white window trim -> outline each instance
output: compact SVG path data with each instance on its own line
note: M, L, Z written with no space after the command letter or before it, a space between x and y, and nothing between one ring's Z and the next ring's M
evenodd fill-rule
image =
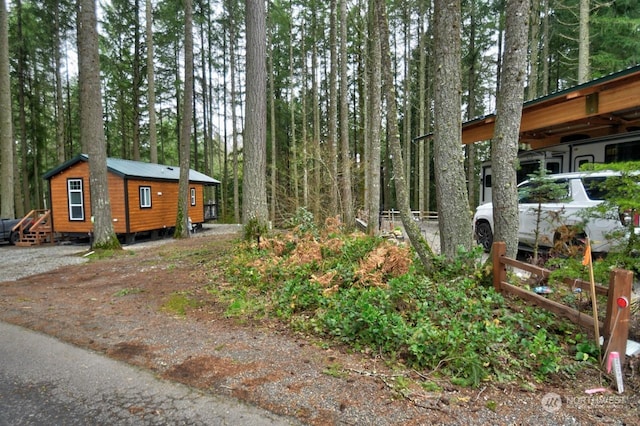
M79 177L74 179L68 179L67 182L68 198L69 220L72 221L85 221L84 212L84 204L83 185L83 181ZM72 193L80 193L80 203L72 204ZM74 217L73 212L73 207L80 207L80 217ZM72 189L71 187L72 183L79 183L79 189Z
M190 194L191 206L196 206L196 197L197 191L196 193L196 188L192 187L191 189L190 187Z
M139 200L140 208L151 208L152 206L151 191L151 187L147 186L140 186L139 189Z

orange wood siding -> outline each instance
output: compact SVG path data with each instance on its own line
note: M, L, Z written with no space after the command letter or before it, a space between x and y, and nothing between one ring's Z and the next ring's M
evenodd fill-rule
M127 188L129 203L130 232L139 232L147 230L169 228L175 226L177 210L177 183L171 182L153 182L133 179L127 181ZM151 208L140 208L140 186L150 187L151 197Z
M114 230L117 234L126 233L126 209L124 197L124 182L122 178L112 173L108 173L108 182L110 198L112 221Z
M91 231L92 227L90 219L91 217L89 187L89 176L88 163L84 162L78 162L50 179L51 209L53 221L53 228L54 232L63 233L87 233ZM84 221L70 221L70 216L68 202L67 183L68 179L82 179L84 211Z
M131 179L125 180L116 174L108 173L108 181L114 231L118 234L134 233L174 227L177 215L178 183L165 181L150 181L138 179ZM92 230L89 185L89 171L87 162L82 161L77 163L50 179L51 201L51 208L55 233L88 233ZM69 221L69 212L67 183L68 179L82 179L83 185L84 211L85 217L84 221ZM194 224L204 222L204 185L191 183L189 187L189 197L191 188L196 188L196 205L192 207L189 199L189 216ZM140 187L149 187L151 195L151 208L142 208L140 204ZM127 219L130 225L127 230ZM129 211L127 216L127 206Z
M129 210L130 232L137 232L174 227L177 219L178 193L178 182L150 181L131 179L127 181L127 189L129 204ZM188 213L193 223L199 223L204 222L203 189L203 184L189 184L189 196L191 188L196 188L196 205L191 207L189 198L189 208ZM149 187L151 194L151 208L140 208L140 187L144 186Z
M189 185L189 197L191 192L191 188L195 188L196 192L196 202L195 206L191 206L191 197L189 200L189 207L188 212L191 219L193 223L200 223L204 222L204 186L200 184L193 184L193 183Z

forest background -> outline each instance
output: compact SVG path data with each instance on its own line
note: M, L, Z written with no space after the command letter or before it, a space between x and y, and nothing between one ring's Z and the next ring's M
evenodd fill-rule
M292 0L267 2L266 76L267 80L267 190L270 219L277 227L304 207L319 221L339 213L349 219L357 210L366 215L372 191L380 193L380 210L397 208L389 133L391 117L397 122L411 209L422 211L438 210L435 194L434 141L416 138L434 131L434 103L438 93L436 71L443 65L436 60L433 23L434 5L428 0L386 1L393 86L398 108L390 110L376 74L376 41L380 38L372 0ZM177 1L114 0L98 4L102 97L107 156L175 165L179 163L179 144L184 102L184 6ZM0 87L0 93L10 93L13 146L0 157L14 156L12 177L2 176L3 182L13 181L16 218L35 208L46 208L48 196L41 175L81 152L79 90L76 68L76 3L63 0L13 1L0 12L8 30L0 47L9 58L9 87ZM241 213L246 91L245 9L242 1L193 2L193 109L189 159L191 167L222 181L219 197L221 221L242 223ZM524 100L537 98L640 63L640 5L637 0L621 0L603 3L586 0L531 0L530 7ZM494 112L502 69L505 34L505 1L461 1L461 26L450 30L460 32L460 118L466 120ZM476 207L478 165L490 156L488 142L463 147L469 211ZM371 163L381 176L364 172ZM371 156L375 146L379 146L379 158Z

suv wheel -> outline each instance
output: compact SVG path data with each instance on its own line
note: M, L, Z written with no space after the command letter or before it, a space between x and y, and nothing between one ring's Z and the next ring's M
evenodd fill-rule
M479 222L476 227L476 239L478 243L482 246L485 252L489 253L491 249L493 242L493 236L492 232L491 227L488 222Z

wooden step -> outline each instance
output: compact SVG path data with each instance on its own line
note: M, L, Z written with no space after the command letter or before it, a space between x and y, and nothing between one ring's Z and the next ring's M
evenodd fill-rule
M16 246L28 246L39 245L43 243L53 243L53 233L49 230L43 230L41 229L36 231L31 231L24 233L20 241L16 242Z

